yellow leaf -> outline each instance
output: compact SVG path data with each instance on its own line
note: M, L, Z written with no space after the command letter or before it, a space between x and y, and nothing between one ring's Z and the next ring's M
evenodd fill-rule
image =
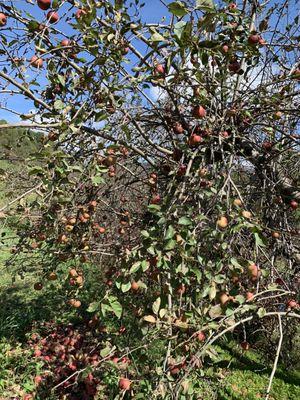
M156 323L156 319L155 317L151 315L148 315L143 317L144 321L151 323Z

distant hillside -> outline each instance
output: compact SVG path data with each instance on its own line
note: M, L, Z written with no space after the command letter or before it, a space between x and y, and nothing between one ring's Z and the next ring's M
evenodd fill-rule
M3 160L12 161L22 159L24 159L39 148L41 141L41 134L28 129L20 128L5 128L0 130L0 159ZM0 120L0 124L3 125L7 123L5 120Z
M0 208L21 193L22 193L32 186L32 178L28 179L27 170L28 164L26 160L30 155L38 150L41 144L42 134L22 128L4 128L0 130ZM3 125L7 123L5 120L0 120L0 124Z

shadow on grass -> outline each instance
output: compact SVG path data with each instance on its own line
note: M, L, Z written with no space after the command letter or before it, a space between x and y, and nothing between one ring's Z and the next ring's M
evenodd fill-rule
M253 352L251 358L251 352L245 353L242 354L238 349L229 344L225 343L218 343L220 347L230 353L233 357L233 359L230 363L230 370L250 371L262 375L266 375L267 377L271 374L272 368L268 366L266 369L267 362L263 363L258 362L253 359ZM298 374L291 371L283 370L278 366L275 376L286 383L292 384L298 386L300 385L300 380ZM221 368L226 368L229 364L228 360L223 360L215 363L214 365Z
M34 323L48 321L57 317L62 318L66 310L70 314L69 308L66 304L66 299L64 291L56 288L52 286L39 292L35 291L30 283L26 284L22 282L22 284L12 285L1 289L0 304L0 338L12 339L21 341L25 340L26 335L31 329Z

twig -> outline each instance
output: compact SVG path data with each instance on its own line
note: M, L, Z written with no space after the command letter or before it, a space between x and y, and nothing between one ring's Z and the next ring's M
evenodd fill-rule
M267 394L266 395L265 400L268 400L269 398L270 393L272 385L272 383L277 367L279 357L282 345L283 337L282 323L281 319L281 315L278 315L279 328L280 336L277 348L276 355L274 362L273 368L270 376L269 383L267 390Z

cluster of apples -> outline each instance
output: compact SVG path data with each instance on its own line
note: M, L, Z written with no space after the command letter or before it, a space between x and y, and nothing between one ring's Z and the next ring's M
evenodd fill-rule
M46 332L43 336L33 333L28 343L33 349L33 355L45 363L44 373L35 377L35 382L38 392L44 393L56 384L60 383L79 370L89 366L96 367L102 358L97 350L97 344L98 340L90 330L85 326L76 327L71 324L65 326L52 323L44 323ZM82 378L76 375L72 377L65 382L58 388L60 395L67 395L74 399L93 399L97 392L97 387L100 381L91 371L86 377Z
M128 148L124 146L120 146L118 149L112 148L108 148L106 151L105 155L98 155L97 157L97 161L98 165L103 166L108 168L108 176L111 177L115 177L117 172L116 165L118 158L123 157L121 158L125 158L128 156L129 152Z
M158 205L160 204L162 199L161 198L160 194L158 192L158 177L157 173L153 172L149 174L148 182L150 187L151 195L150 204L154 205Z
M56 24L60 18L58 12L54 10L50 10L52 1L50 0L37 0L37 4L40 9L44 11L49 10L46 16L47 21L51 24ZM39 69L43 67L44 62L43 58L36 55L33 55L30 60L30 65L35 68ZM76 19L79 20L83 18L87 13L84 9L78 9L75 14ZM7 21L6 15L0 12L0 27L6 25ZM72 44L69 39L64 39L60 42L61 47L70 47ZM71 47L69 55L71 59L72 58L76 58L76 54L74 52ZM42 24L40 24L39 29L43 30L43 29L47 28Z
M57 12L52 10L49 10L47 14L47 20L52 24L57 23L59 20L59 16ZM44 11L50 9L51 5L51 0L37 0L37 4L40 9Z
M91 221L93 215L96 209L97 205L97 200L90 200L87 205L82 205L78 206L78 214L71 216L63 216L59 219L64 225L63 232L59 235L57 239L57 243L62 244L68 244L70 241L70 233L75 232L75 227L79 227L80 225L84 225ZM94 222L93 227L98 233L105 233L105 228ZM88 246L86 243L86 239L83 235L80 246L81 250L88 250Z
M229 223L228 217L224 215L221 215L218 219L216 223L217 227L221 229L222 230L228 227ZM251 219L252 218L252 214L250 211L244 210L240 210L240 214L243 218L247 219ZM237 207L239 210L243 205L243 203L241 199L237 198L233 200L233 205Z

